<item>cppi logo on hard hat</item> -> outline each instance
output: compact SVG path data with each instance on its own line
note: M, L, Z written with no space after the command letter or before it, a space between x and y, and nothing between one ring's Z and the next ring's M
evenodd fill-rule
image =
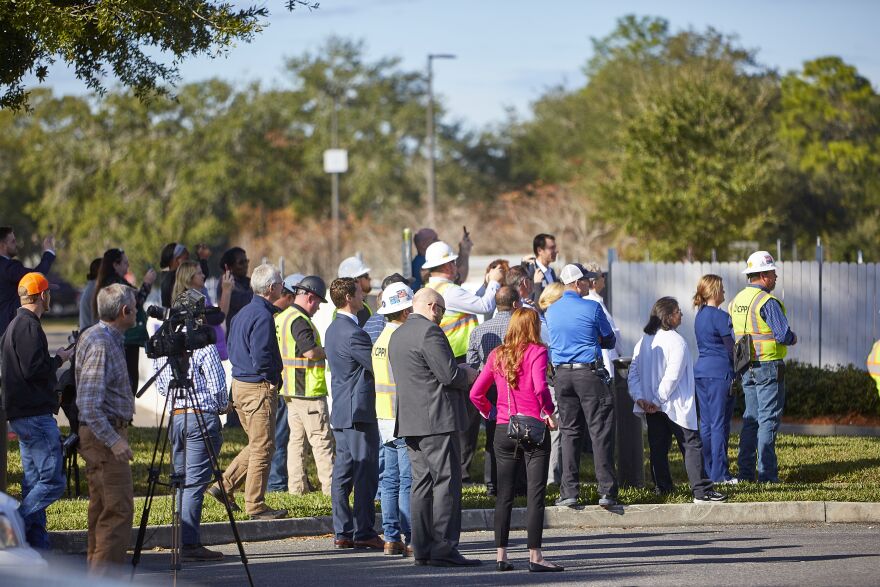
M770 256L769 254L764 257L765 264L772 264L774 261L771 255Z

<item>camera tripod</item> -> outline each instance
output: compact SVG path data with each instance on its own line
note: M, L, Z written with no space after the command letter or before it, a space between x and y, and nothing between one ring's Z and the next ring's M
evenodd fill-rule
M224 486L217 453L209 438L205 414L198 409L194 399L195 392L192 381L188 376L191 350L179 356L167 356L167 362L135 396L139 398L166 367L171 366L172 378L168 388L149 467L147 493L142 511L132 562L132 578L140 559L152 504L158 485L168 487L172 490L171 565L174 586L177 582L177 573L182 567L182 536L181 513L184 490L201 484L186 485L185 465L182 470L174 470L173 461L168 481L161 481L162 464L168 447L169 429L172 424L173 412L183 409L184 423L183 448L186 455L186 432L189 418L195 418L201 440L204 444L211 465L212 479L222 490L222 498L237 547L250 587L254 586L246 555L238 531L227 492ZM166 414L172 414L165 426Z

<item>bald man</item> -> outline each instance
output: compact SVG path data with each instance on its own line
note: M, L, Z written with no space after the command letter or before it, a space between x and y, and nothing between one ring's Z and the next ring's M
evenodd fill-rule
M398 401L394 436L406 438L412 471L411 517L413 551L416 564L447 567L480 565L480 560L464 558L458 550L461 522L461 483L459 432L467 423L465 404L469 388L476 376L476 370L457 364L448 341L439 324L445 310L443 297L433 290L425 288L416 292L413 301L413 313L392 335L389 344L389 358L396 385Z

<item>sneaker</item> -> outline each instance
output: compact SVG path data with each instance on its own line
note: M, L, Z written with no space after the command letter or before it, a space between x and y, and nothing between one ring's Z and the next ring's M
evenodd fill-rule
M252 514L249 516L251 520L271 520L287 518L288 516L288 511L285 509L276 509L278 510L267 509L267 510L254 514Z
M713 490L709 490L704 495L699 497L695 496L692 503L702 503L723 502L727 500L727 495L725 495Z
M568 507L572 508L578 505L577 498L571 497L573 498L565 498L559 497L555 502L555 506Z
M220 488L216 485L212 485L211 487L207 489L206 493L211 496L223 505L223 494ZM231 495L227 495L231 510L234 512L238 512L241 511L233 496Z
M183 561L217 561L221 560L225 557L222 552L210 550L201 545L184 545L181 549L181 557Z
M717 483L715 484L720 485L735 485L739 483L740 481L738 478L734 477Z
M612 507L618 505L617 499L609 495L601 495L599 500L598 505L602 507Z

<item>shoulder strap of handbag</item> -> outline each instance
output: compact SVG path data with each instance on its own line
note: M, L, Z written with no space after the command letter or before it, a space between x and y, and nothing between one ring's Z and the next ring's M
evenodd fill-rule
M512 398L510 386L505 376L504 378L505 384L507 391L507 401L508 413L509 419L512 415L511 408L511 398ZM497 360L497 354L496 356L496 362ZM518 414L518 409L517 412Z

